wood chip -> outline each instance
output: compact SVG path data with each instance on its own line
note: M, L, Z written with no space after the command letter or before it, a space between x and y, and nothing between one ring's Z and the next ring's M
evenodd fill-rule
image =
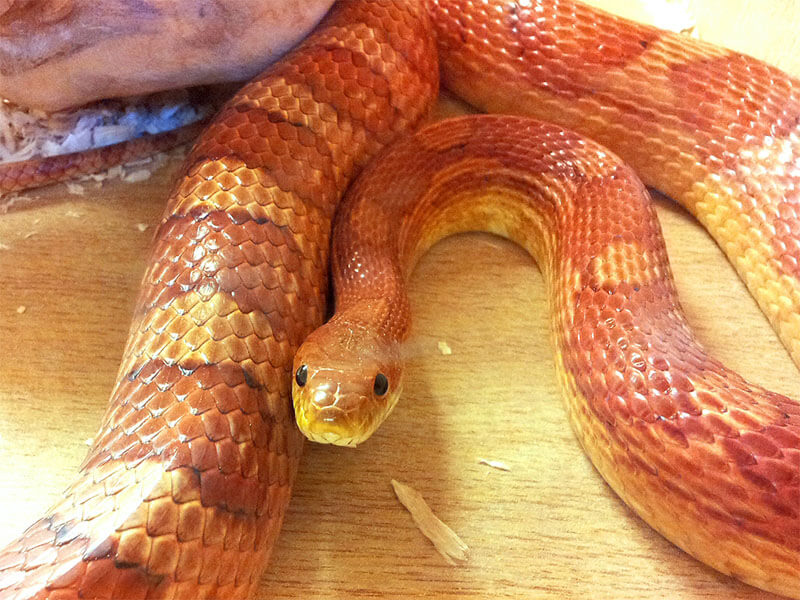
M509 466L505 463L501 461L492 460L484 458L479 458L478 463L491 467L495 469L507 472L511 470Z
M26 312L27 308L26 306L22 305L21 305L17 307L16 311L18 314L22 314Z
M444 355L450 355L452 354L452 350L450 346L444 341L439 341L437 345L438 345L438 349L441 354Z
M409 512L421 532L433 543L437 550L449 564L454 565L467 560L469 548L453 531L434 514L421 495L411 487L392 479L391 483L398 499Z
M147 224L143 223L138 223L136 226L139 231L142 232L146 231L147 230L149 226Z

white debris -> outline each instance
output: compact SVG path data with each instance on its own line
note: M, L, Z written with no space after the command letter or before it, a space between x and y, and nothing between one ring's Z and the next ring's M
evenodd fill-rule
M508 472L512 469L505 463L501 461L487 459L485 458L479 458L478 463L488 466L495 469Z
M391 483L398 499L409 512L420 530L432 543L449 564L455 565L456 561L463 562L467 560L469 547L453 531L434 514L421 495L411 487L392 479Z
M65 182L66 188L69 194L81 196L85 195L85 187L79 183L71 182Z

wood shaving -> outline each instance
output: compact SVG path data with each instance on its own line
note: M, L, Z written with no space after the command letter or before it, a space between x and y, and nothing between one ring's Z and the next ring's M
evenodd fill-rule
M138 169L126 174L122 177L122 181L129 183L135 183L144 181L148 179L152 176L152 171L148 169Z
M17 205L23 205L31 201L32 197L13 192L12 193L4 194L0 193L0 214L4 214L8 212Z
M1 243L0 241L0 250L9 250L10 248L10 246L4 243Z
M478 463L488 466L495 469L508 472L512 469L505 463L501 461L487 459L485 458L479 458Z
M443 355L450 355L452 354L452 350L450 346L444 341L439 341L437 345L438 347L439 352Z
M17 314L22 314L26 312L27 308L27 307L23 305L19 305L16 310Z
M434 514L421 495L411 487L392 479L391 483L398 499L409 512L418 528L434 545L437 550L449 564L454 565L467 560L469 547L451 529Z
M83 216L80 212L76 211L66 211L65 216L73 218L80 218Z
M149 226L147 224L143 223L138 223L136 226L139 231L142 232L146 231L147 230Z
M38 232L32 231L26 234L25 234L23 239L29 239L38 234L36 233Z
M69 194L81 196L85 195L85 191L86 191L84 186L78 183L70 182L65 182L66 188Z
M94 438L89 437L91 438L87 438L84 440L84 444L91 447L92 446L94 442Z

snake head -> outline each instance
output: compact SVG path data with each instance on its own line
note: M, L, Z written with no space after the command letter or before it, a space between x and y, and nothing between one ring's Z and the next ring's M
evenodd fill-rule
M297 424L306 437L316 442L345 446L355 446L367 440L386 418L397 403L402 387L403 370L399 354L399 345L387 340L370 327L336 314L328 323L313 332L299 349L294 359L293 402Z

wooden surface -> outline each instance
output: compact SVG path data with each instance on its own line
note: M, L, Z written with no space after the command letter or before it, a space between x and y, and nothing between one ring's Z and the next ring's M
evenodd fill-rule
M444 241L426 256L414 275L411 297L416 317L406 396L392 417L370 442L355 451L308 445L284 528L259 598L683 598L774 598L706 568L653 532L617 499L584 456L570 430L560 402L549 339L546 295L536 266L519 248L486 235L470 234ZM36 195L52 202L0 215L0 544L9 541L43 512L69 482L98 423L115 376L149 242L163 206L172 169L164 169L146 183L109 185L84 197L68 196L61 185ZM736 275L703 229L665 199L656 201L684 307L704 344L715 354L755 382L798 398L798 373ZM800 20L800 1L697 0L694 4L701 36L756 54L800 76L795 30ZM392 494L391 477L413 485L471 548L470 560L463 566L449 567L420 534ZM512 470L503 473L477 463L479 458L505 461ZM444 357L436 346L446 340L454 353Z

